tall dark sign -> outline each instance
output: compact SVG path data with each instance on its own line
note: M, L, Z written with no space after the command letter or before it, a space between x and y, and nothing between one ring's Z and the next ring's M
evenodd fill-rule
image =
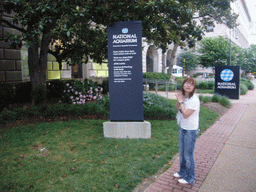
M240 67L238 66L219 66L215 67L215 93L217 93L226 96L231 99L239 99L240 91Z
M108 27L108 47L109 81L110 107L110 121L144 121L143 106L143 85L142 62L142 26L141 21L129 21L127 22L121 22L113 23L113 25Z

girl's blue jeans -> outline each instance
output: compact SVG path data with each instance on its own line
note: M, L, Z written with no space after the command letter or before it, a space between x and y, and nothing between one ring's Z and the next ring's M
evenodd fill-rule
M199 131L197 130L187 130L180 128L179 141L180 162L180 170L178 173L181 177L189 183L192 184L194 184L195 180L195 163L193 154L196 140Z

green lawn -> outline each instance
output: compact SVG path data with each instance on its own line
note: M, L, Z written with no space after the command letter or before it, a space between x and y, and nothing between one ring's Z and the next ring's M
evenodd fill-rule
M175 121L167 121L151 120L152 139L108 139L103 137L103 124L104 120L72 120L67 122L56 122L50 123L34 124L1 130L0 139L1 146L0 177L0 191L131 191L146 178L155 173L172 159L178 152L178 132L179 128ZM212 124L218 116L218 114L201 106L200 119L200 129L205 130ZM173 103L176 101L169 101Z
M197 92L195 93L207 94L205 93L214 94L214 89L199 89L195 91Z

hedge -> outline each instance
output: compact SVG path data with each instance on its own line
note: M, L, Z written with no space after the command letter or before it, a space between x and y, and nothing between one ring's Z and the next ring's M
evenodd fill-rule
M145 72L147 73L143 73L143 78L153 80L163 80L168 81L170 79L170 75L168 74L163 73L149 72Z

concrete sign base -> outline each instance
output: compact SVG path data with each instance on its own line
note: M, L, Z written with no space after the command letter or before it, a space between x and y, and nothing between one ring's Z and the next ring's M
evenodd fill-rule
M109 138L118 138L125 139L123 138L134 139L150 139L151 137L151 126L150 122L145 121L143 122L107 122L103 123L103 125L104 137Z

